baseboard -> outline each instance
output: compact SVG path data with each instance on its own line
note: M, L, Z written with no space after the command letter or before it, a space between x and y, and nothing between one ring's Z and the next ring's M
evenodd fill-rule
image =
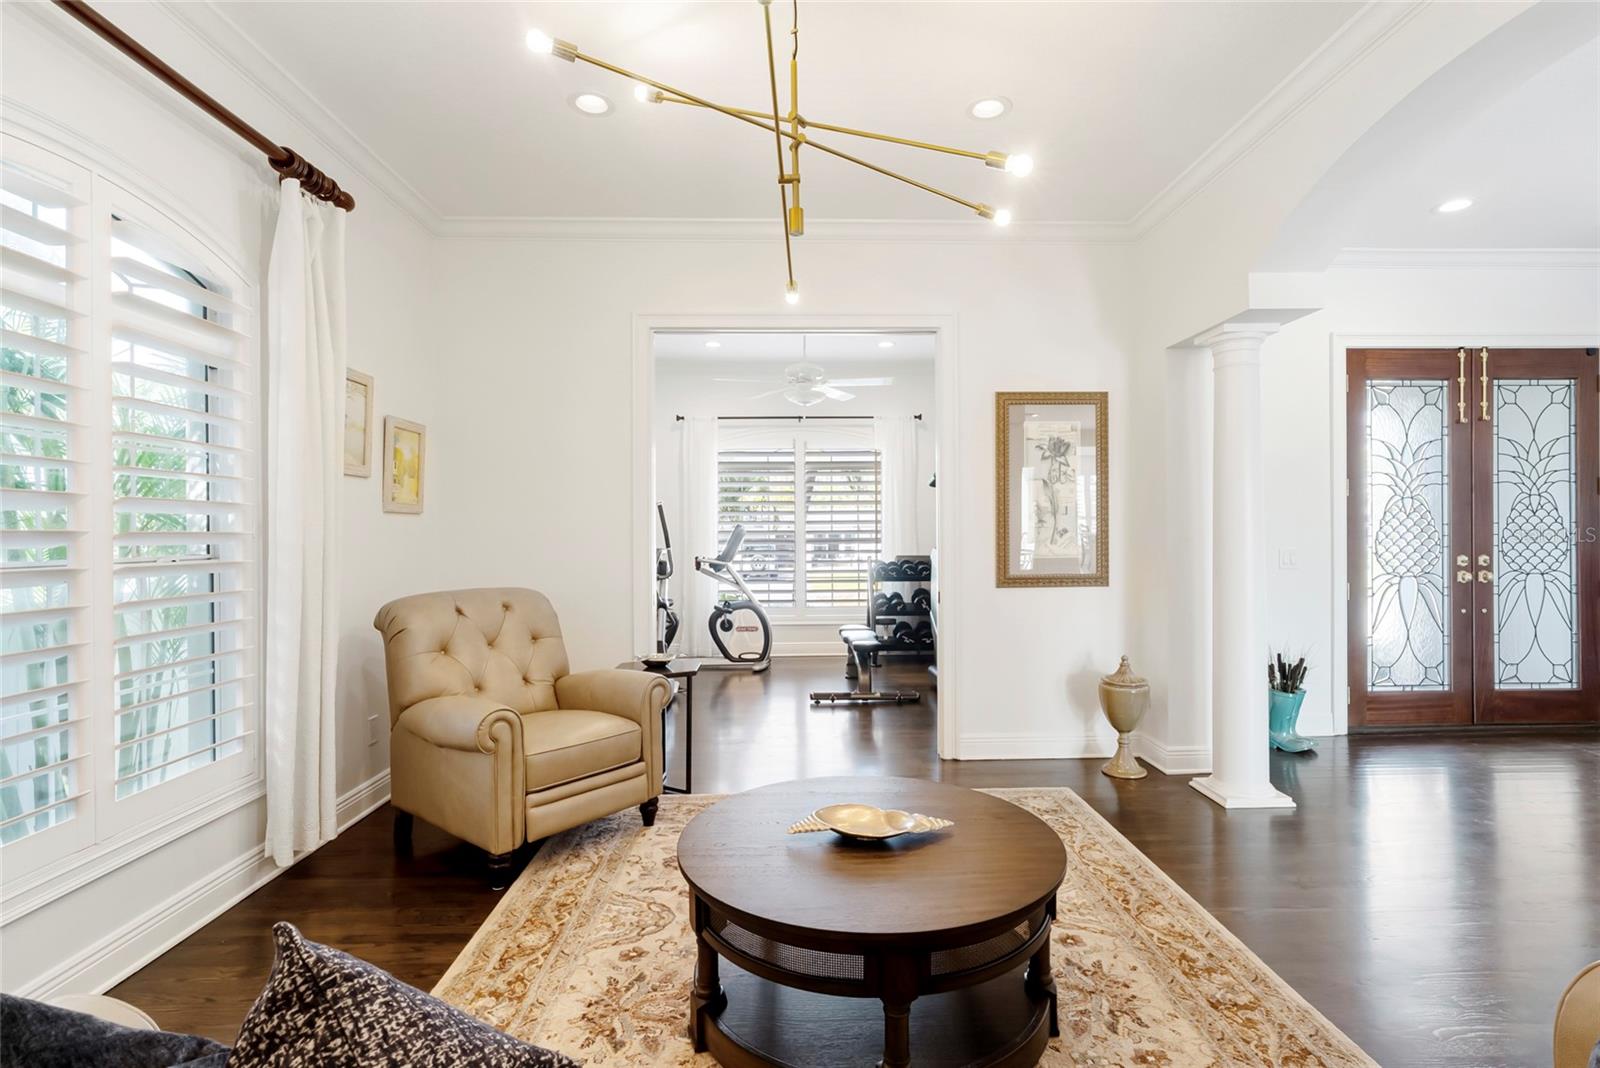
M174 894L15 992L20 995L40 1000L62 993L102 993L156 958L289 868L276 866L259 845L219 867L208 876ZM390 776L387 769L337 798L336 811L340 833L388 801ZM314 852L308 849L295 863Z
M1134 753L1137 757L1167 775L1209 774L1211 770L1211 754L1209 745L1169 747L1151 738L1136 733L1133 740Z
M390 773L387 768L338 798L336 806L336 821L340 833L374 811L388 801L390 794Z
M1093 733L1071 734L1038 734L1007 733L1003 734L963 734L957 739L956 760L1070 759L1075 758L1103 758L1111 756L1115 747L1115 741Z

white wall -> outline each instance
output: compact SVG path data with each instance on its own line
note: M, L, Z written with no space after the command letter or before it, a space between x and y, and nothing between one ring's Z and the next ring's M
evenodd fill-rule
M257 285L264 276L276 182L259 155L100 43L69 17L47 5L4 5L3 104L6 129L90 161L191 224L204 241L241 263ZM254 798L141 858L31 912L1 917L5 947L0 987L37 994L107 985L274 871L259 855L265 813L257 789ZM117 23L252 122L331 172L359 201L348 227L350 360L377 378L375 415L391 412L431 424L445 414L435 386L435 351L424 342L432 320L426 298L427 231L268 95L153 4L118 5ZM438 507L419 517L382 515L377 477L345 480L340 607L343 613L337 758L341 814L347 820L387 797L387 721L379 641L369 624L378 605L394 596L448 583L450 523ZM368 720L374 714L382 728L376 745L368 745ZM444 434L433 448L447 454L453 442Z
M675 416L792 416L802 411L780 395L751 400L752 395L766 392L772 387L714 381L723 377L759 378L781 383L784 364L780 361L740 362L737 335L730 335L718 359L657 360L655 384L654 441L657 496L665 506L676 537L682 537L684 509L680 485L681 427ZM808 416L924 416L917 426L917 552L925 554L935 545L935 491L926 485L934 470L936 411L933 367L930 360L851 360L828 365L829 375L841 378L893 377L893 386L855 389L855 401L824 400L803 410ZM774 622L774 655L839 655L838 622L794 622L776 618ZM687 603L683 588L687 582L709 583L691 569L693 555L712 555L718 547L681 544L675 544L676 573L671 581L671 595L680 609ZM792 431L799 427L808 435L827 432L829 422L772 424ZM840 620L864 621L864 609L837 614ZM682 625L703 632L705 619L685 620Z
M1126 246L1010 244L1002 240L941 243L806 238L795 249L805 300L793 314L868 317L955 315L957 456L941 461L941 486L953 463L962 497L943 501L958 534L960 588L945 591L962 615L957 682L960 756L1072 756L1108 751L1094 684L1127 651L1130 627L1129 497L1153 482L1129 461L1133 428L1126 316L1130 298ZM559 610L574 665L610 665L632 654L635 598L648 598L649 563L632 559L631 434L651 432L643 412L627 420L636 316L671 315L681 320L744 315L783 317L781 266L770 242L460 240L438 245L438 301L480 311L452 316L454 388L445 400L458 414L434 472L435 502L462 525L465 577L474 582L526 584L547 591ZM994 583L993 392L1017 390L1110 390L1111 585L1106 589L996 589Z

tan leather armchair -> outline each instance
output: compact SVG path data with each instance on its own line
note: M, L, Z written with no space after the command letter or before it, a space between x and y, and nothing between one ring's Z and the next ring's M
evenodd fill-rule
M393 601L379 610L373 625L383 634L391 721L391 788L398 843L409 839L411 815L423 819L488 851L492 874L503 872L517 847L636 804L647 827L653 823L662 783L660 715L673 694L671 681L649 673L614 669L570 673L557 616L545 595L527 589L487 588L422 594Z

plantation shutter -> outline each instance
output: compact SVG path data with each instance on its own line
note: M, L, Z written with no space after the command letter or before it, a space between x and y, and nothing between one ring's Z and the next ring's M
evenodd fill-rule
M253 718L256 591L252 587L253 426L257 377L239 322L245 311L152 229L115 213L110 221L111 553L115 797L120 800L241 752Z
M86 243L88 176L70 177L77 170L26 145L8 142L0 176L0 475L0 793L0 844L11 843L73 820L89 788L88 753L87 645L91 638L87 607L85 534L90 523L85 502L88 392Z
M804 514L805 604L812 608L865 606L868 597L870 564L879 557L881 536L880 463L874 449L807 449L804 455Z
M724 450L718 452L718 553L737 523L745 526L745 536L736 566L754 595L768 607L788 607L796 604L796 526L795 465L793 448Z

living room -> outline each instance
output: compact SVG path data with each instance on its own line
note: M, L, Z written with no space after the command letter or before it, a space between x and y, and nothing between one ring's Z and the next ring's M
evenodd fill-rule
M0 717L0 1048L9 1063L213 1063L537 1063L534 1045L592 1064L1187 1064L1586 1065L1600 1040L1600 443L1600 9L1588 4L1270 3L4 3L2 8L4 713ZM284 1001L297 969L402 1004L399 1015ZM282 1023L299 1013L347 1031L348 1051Z

